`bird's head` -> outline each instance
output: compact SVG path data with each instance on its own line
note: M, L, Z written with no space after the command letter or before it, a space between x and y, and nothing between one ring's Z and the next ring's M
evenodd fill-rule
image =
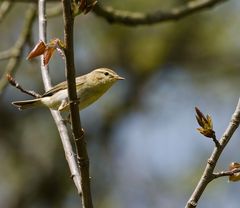
M115 82L119 80L123 80L125 79L117 74L117 73L110 69L106 68L99 68L94 70L90 73L89 74L93 81L99 84L100 85L111 85L115 83Z

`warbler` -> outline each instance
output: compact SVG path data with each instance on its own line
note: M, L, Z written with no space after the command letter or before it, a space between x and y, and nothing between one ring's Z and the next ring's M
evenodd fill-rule
M119 80L123 80L124 78L120 76L116 73L110 69L106 68L98 68L87 74L77 77L76 78L76 87L77 97L79 104L79 111L87 107L94 102L104 94L115 82ZM21 110L29 108L38 107L47 107L54 110L63 111L69 111L69 102L68 95L67 82L65 81L58 84L45 93L39 98L29 100L19 101L12 102L13 105L17 107Z

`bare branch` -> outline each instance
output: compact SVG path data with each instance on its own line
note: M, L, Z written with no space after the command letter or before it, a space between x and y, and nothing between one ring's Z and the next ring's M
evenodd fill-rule
M9 74L13 75L14 74L17 67L18 67L21 60L21 57L25 43L27 42L31 32L32 26L34 22L36 15L36 6L35 4L31 4L28 9L25 16L25 20L24 25L22 31L19 36L19 37L14 46L10 49L2 53L1 52L2 57L9 58L9 60L5 70L0 80L0 93L3 92L3 91L8 83L7 78L6 80L6 75Z
M67 80L69 101L70 103L70 112L72 129L74 138L75 144L77 148L77 153L80 170L81 176L82 198L82 204L83 208L93 208L91 193L90 185L89 168L89 160L83 131L81 127L81 123L80 118L77 98L76 87L75 72L73 44L73 33L74 21L73 12L71 8L71 0L62 0L63 7L64 29L64 39L65 47L64 51L65 55L65 69Z
M143 25L148 25L160 23L169 21L173 21L178 20L193 14L210 8L228 0L195 0L193 1L189 1L184 5L165 11L159 10L154 12L148 13L135 12L120 10L115 9L111 7L104 6L98 3L94 6L93 11L95 14L107 20L108 22L122 24L130 26ZM13 2L33 2L38 0L7 0ZM50 11L51 16L54 16L58 14L60 8L59 8L52 12L52 15ZM59 0L47 0L52 2L56 2Z
M71 174L71 176L74 182L79 194L81 194L82 190L81 189L81 182L79 170L70 140L68 133L68 131L63 119L58 111L51 110L51 113L53 117L59 132L63 146L64 152L65 152L65 156L69 166ZM47 25L46 16L46 4L45 0L39 0L39 37L42 41L47 42L46 37L46 23ZM49 74L49 70L48 66L44 65L44 59L45 58L41 57L41 68L42 76L45 88L45 90L49 90L51 87L51 82Z
M203 193L205 189L210 182L218 176L213 173L213 172L218 160L221 155L222 152L227 144L230 140L233 134L238 127L240 122L240 97L234 113L233 114L230 122L227 128L219 141L219 146L214 148L210 158L209 158L203 174L189 200L186 205L186 208L193 208L197 206L198 201Z
M111 7L105 7L98 3L94 8L93 10L95 14L105 19L110 23L118 23L130 26L143 25L147 25L159 23L169 21L174 21L188 16L199 11L210 8L217 5L218 4L222 3L228 0L196 0L194 1L189 1L184 5L170 10L165 12L160 10L155 12L147 13L134 12L119 10L117 10Z

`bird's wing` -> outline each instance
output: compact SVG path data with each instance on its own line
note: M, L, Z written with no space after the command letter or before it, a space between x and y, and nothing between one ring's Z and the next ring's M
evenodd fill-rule
M48 91L43 94L42 97L46 97L51 96L57 92L61 90L63 90L67 88L67 82L65 81L63 82L62 82L56 85ZM76 80L76 85L78 86L83 84L85 80L86 79L82 76L83 77L77 77Z
M57 92L61 90L66 89L67 82L65 81L63 82L62 82L56 85L52 88L43 94L42 97L46 97L51 96Z

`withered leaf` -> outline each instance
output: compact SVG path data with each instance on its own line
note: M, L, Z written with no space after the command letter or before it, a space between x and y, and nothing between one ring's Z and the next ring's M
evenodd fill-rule
M43 62L44 66L48 64L56 49L52 47L47 47L47 48L44 53L43 58Z
M53 55L56 49L58 51L60 55L64 58L64 51L63 49L65 48L64 44L60 39L56 38L55 38L51 40L50 41L50 42L46 44L44 42L40 40L39 42L29 54L27 58L28 60L36 57L40 55L43 55L43 64L46 65L48 64Z
M41 40L40 40L28 55L27 58L27 60L31 60L31 59L41 55L45 52L46 46L46 44Z

